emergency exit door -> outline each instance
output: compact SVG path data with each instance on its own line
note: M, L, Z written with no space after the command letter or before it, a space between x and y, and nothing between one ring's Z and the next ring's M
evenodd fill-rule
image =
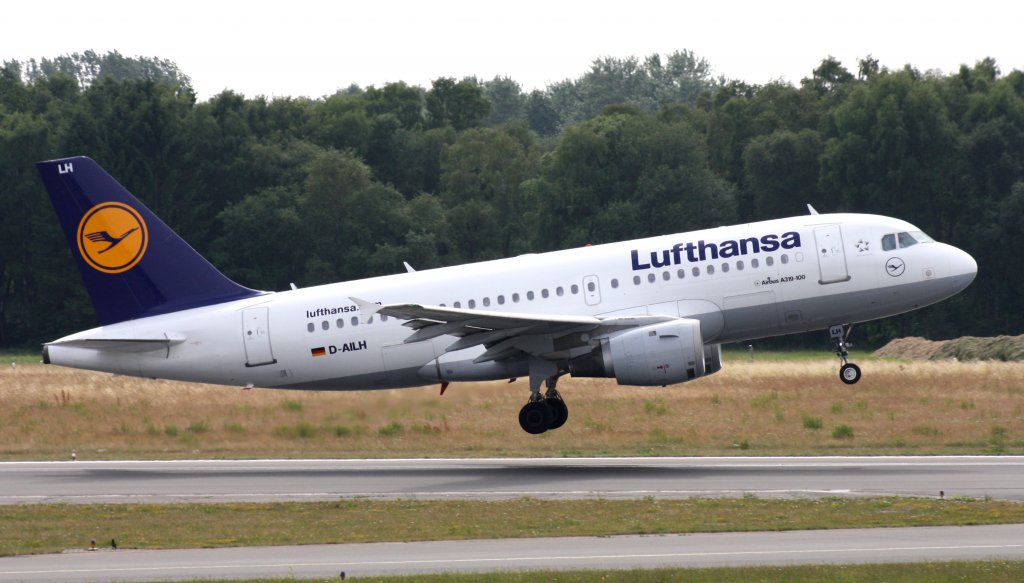
M850 277L847 267L840 225L827 225L814 228L814 234L816 245L816 253L818 257L820 277L819 284L828 284L848 281Z
M275 363L270 340L268 311L267 307L246 308L243 312L243 340L246 356L246 366L251 367L266 365Z

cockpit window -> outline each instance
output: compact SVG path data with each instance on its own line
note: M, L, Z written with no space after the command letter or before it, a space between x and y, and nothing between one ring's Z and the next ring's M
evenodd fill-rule
M884 251L890 251L896 249L896 238L894 234L888 234L882 237L882 247Z
M917 240L912 237L908 232L902 232L897 235L899 243L899 248L904 248L909 247L916 244Z
M899 248L904 248L912 246L918 243L923 243L934 242L934 240L922 231L913 231L911 232L902 232L895 234L888 234L883 236L882 241L882 247L884 251L890 251Z

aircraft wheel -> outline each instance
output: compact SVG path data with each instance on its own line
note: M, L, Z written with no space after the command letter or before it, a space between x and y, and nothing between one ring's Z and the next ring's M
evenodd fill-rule
M530 402L523 406L519 415L519 422L524 431L531 434L540 434L545 432L551 427L554 420L554 413L549 405L543 400Z
M568 418L569 411L565 402L560 398L547 398L545 401L552 411L553 415L553 420L549 428L551 430L560 428L564 425Z
M856 384L860 379L862 374L860 369L856 364L848 363L841 367L839 375L843 383L850 385Z

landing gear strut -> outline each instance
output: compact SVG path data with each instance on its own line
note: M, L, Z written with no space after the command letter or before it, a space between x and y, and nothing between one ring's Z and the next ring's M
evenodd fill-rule
M558 370L556 364L540 359L532 359L530 365L530 383L531 395L527 404L523 406L519 414L519 422L524 431L531 434L540 434L546 431L556 429L564 425L568 417L568 408L556 387L559 376L564 373ZM548 388L542 397L540 389L542 383Z
M839 374L840 380L844 383L850 385L856 384L862 377L860 368L856 364L848 362L848 349L851 345L847 342L852 326L848 324L830 326L829 332L834 351L843 363L840 369Z

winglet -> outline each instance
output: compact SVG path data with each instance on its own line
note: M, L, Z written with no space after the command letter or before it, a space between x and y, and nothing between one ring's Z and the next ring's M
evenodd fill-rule
M354 297L350 297L348 298L359 307L361 313L366 316L371 316L375 314L383 307L379 304L358 298Z
M817 215L819 214L813 206L809 203L807 205L808 210L811 215Z
M403 264L405 268L408 273L412 273L416 271L408 262L403 261Z

